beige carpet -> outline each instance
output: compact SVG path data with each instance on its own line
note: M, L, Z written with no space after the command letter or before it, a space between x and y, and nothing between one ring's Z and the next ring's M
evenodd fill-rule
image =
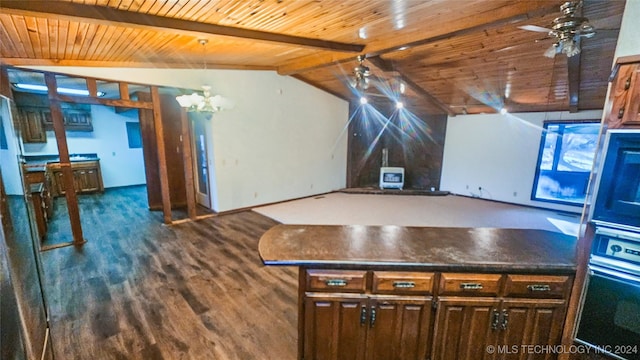
M555 231L576 235L580 218L578 214L561 213L554 211L478 199L452 195L444 196L415 196L393 195L349 194L337 192L324 195L255 208L252 210L285 224L369 225L431 226L444 227L484 227L541 229Z

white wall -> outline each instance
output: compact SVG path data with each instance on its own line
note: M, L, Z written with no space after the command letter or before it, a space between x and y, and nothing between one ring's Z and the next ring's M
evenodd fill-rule
M638 25L636 22L640 17L640 0L627 0L626 3L619 35L615 55L616 58L624 56L636 55L640 55L640 36L638 36Z
M463 115L448 118L444 150L441 189L465 196L476 196L493 200L581 213L582 208L530 200L544 120L565 120L588 119L600 121L603 111L585 111L571 114L567 112L499 114Z
M346 184L346 164L347 144L345 128L348 118L348 103L291 77L283 77L269 71L162 69L94 68L59 67L37 67L43 70L154 85L191 89L199 89L203 85L212 85L212 93L222 95L235 103L234 109L215 114L211 122L211 132L209 158L213 177L213 206L215 211L224 211L318 194L344 188Z
M8 149L0 149L0 167L2 170L3 183L5 187L5 192L9 195L23 195L24 192L20 172L20 167L18 161L19 145L12 123L12 119L8 102L8 100L0 96L0 118L2 119L7 141Z
M96 153L100 159L104 188L142 184L146 183L144 168L144 160L141 148L129 149L125 122L138 122L138 110L131 110L121 113L116 113L113 107L101 106L91 106L91 111L93 128L93 132L67 132L67 142L70 154L87 153ZM24 144L24 155L45 155L58 154L57 142L53 131L47 131L47 143L38 143Z

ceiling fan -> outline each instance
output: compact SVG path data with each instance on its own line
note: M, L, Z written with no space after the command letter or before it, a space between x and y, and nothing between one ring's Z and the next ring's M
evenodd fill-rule
M594 28L586 17L579 16L577 13L582 7L582 1L568 1L560 6L560 11L562 16L555 18L550 29L533 25L526 25L518 27L523 30L547 33L549 37L555 38L555 42L543 53L547 57L552 58L559 53L564 53L567 57L571 57L580 53L580 38L590 38L594 36L596 32Z

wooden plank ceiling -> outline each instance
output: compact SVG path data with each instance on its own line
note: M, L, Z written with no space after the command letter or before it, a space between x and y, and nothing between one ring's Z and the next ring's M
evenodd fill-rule
M365 64L372 69L372 86L365 91L372 99L400 98L419 114L452 114L494 112L504 106L513 112L602 109L625 2L621 0L584 0L583 13L597 30L596 37L582 40L582 52L570 61L563 54L550 59L542 55L553 42L546 34L519 29L523 24L549 28L563 1L505 0L225 0L70 0L41 1L2 0L0 4L0 63L8 65L38 65L189 68L212 68L235 69L267 69L295 77L349 100L357 100L361 94L350 86L357 55L366 54ZM205 47L200 44L199 39L209 40ZM407 90L400 95L400 82Z

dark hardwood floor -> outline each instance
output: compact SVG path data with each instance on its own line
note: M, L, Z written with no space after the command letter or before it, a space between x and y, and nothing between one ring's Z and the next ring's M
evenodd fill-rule
M161 224L162 214L147 210L145 187L130 187L81 198L81 215L87 243L78 248L72 246L42 252L46 295L50 311L52 340L56 359L296 359L297 346L297 267L264 267L259 257L257 247L260 236L277 222L254 212L248 211L169 226ZM49 231L49 241L55 241L56 231Z

